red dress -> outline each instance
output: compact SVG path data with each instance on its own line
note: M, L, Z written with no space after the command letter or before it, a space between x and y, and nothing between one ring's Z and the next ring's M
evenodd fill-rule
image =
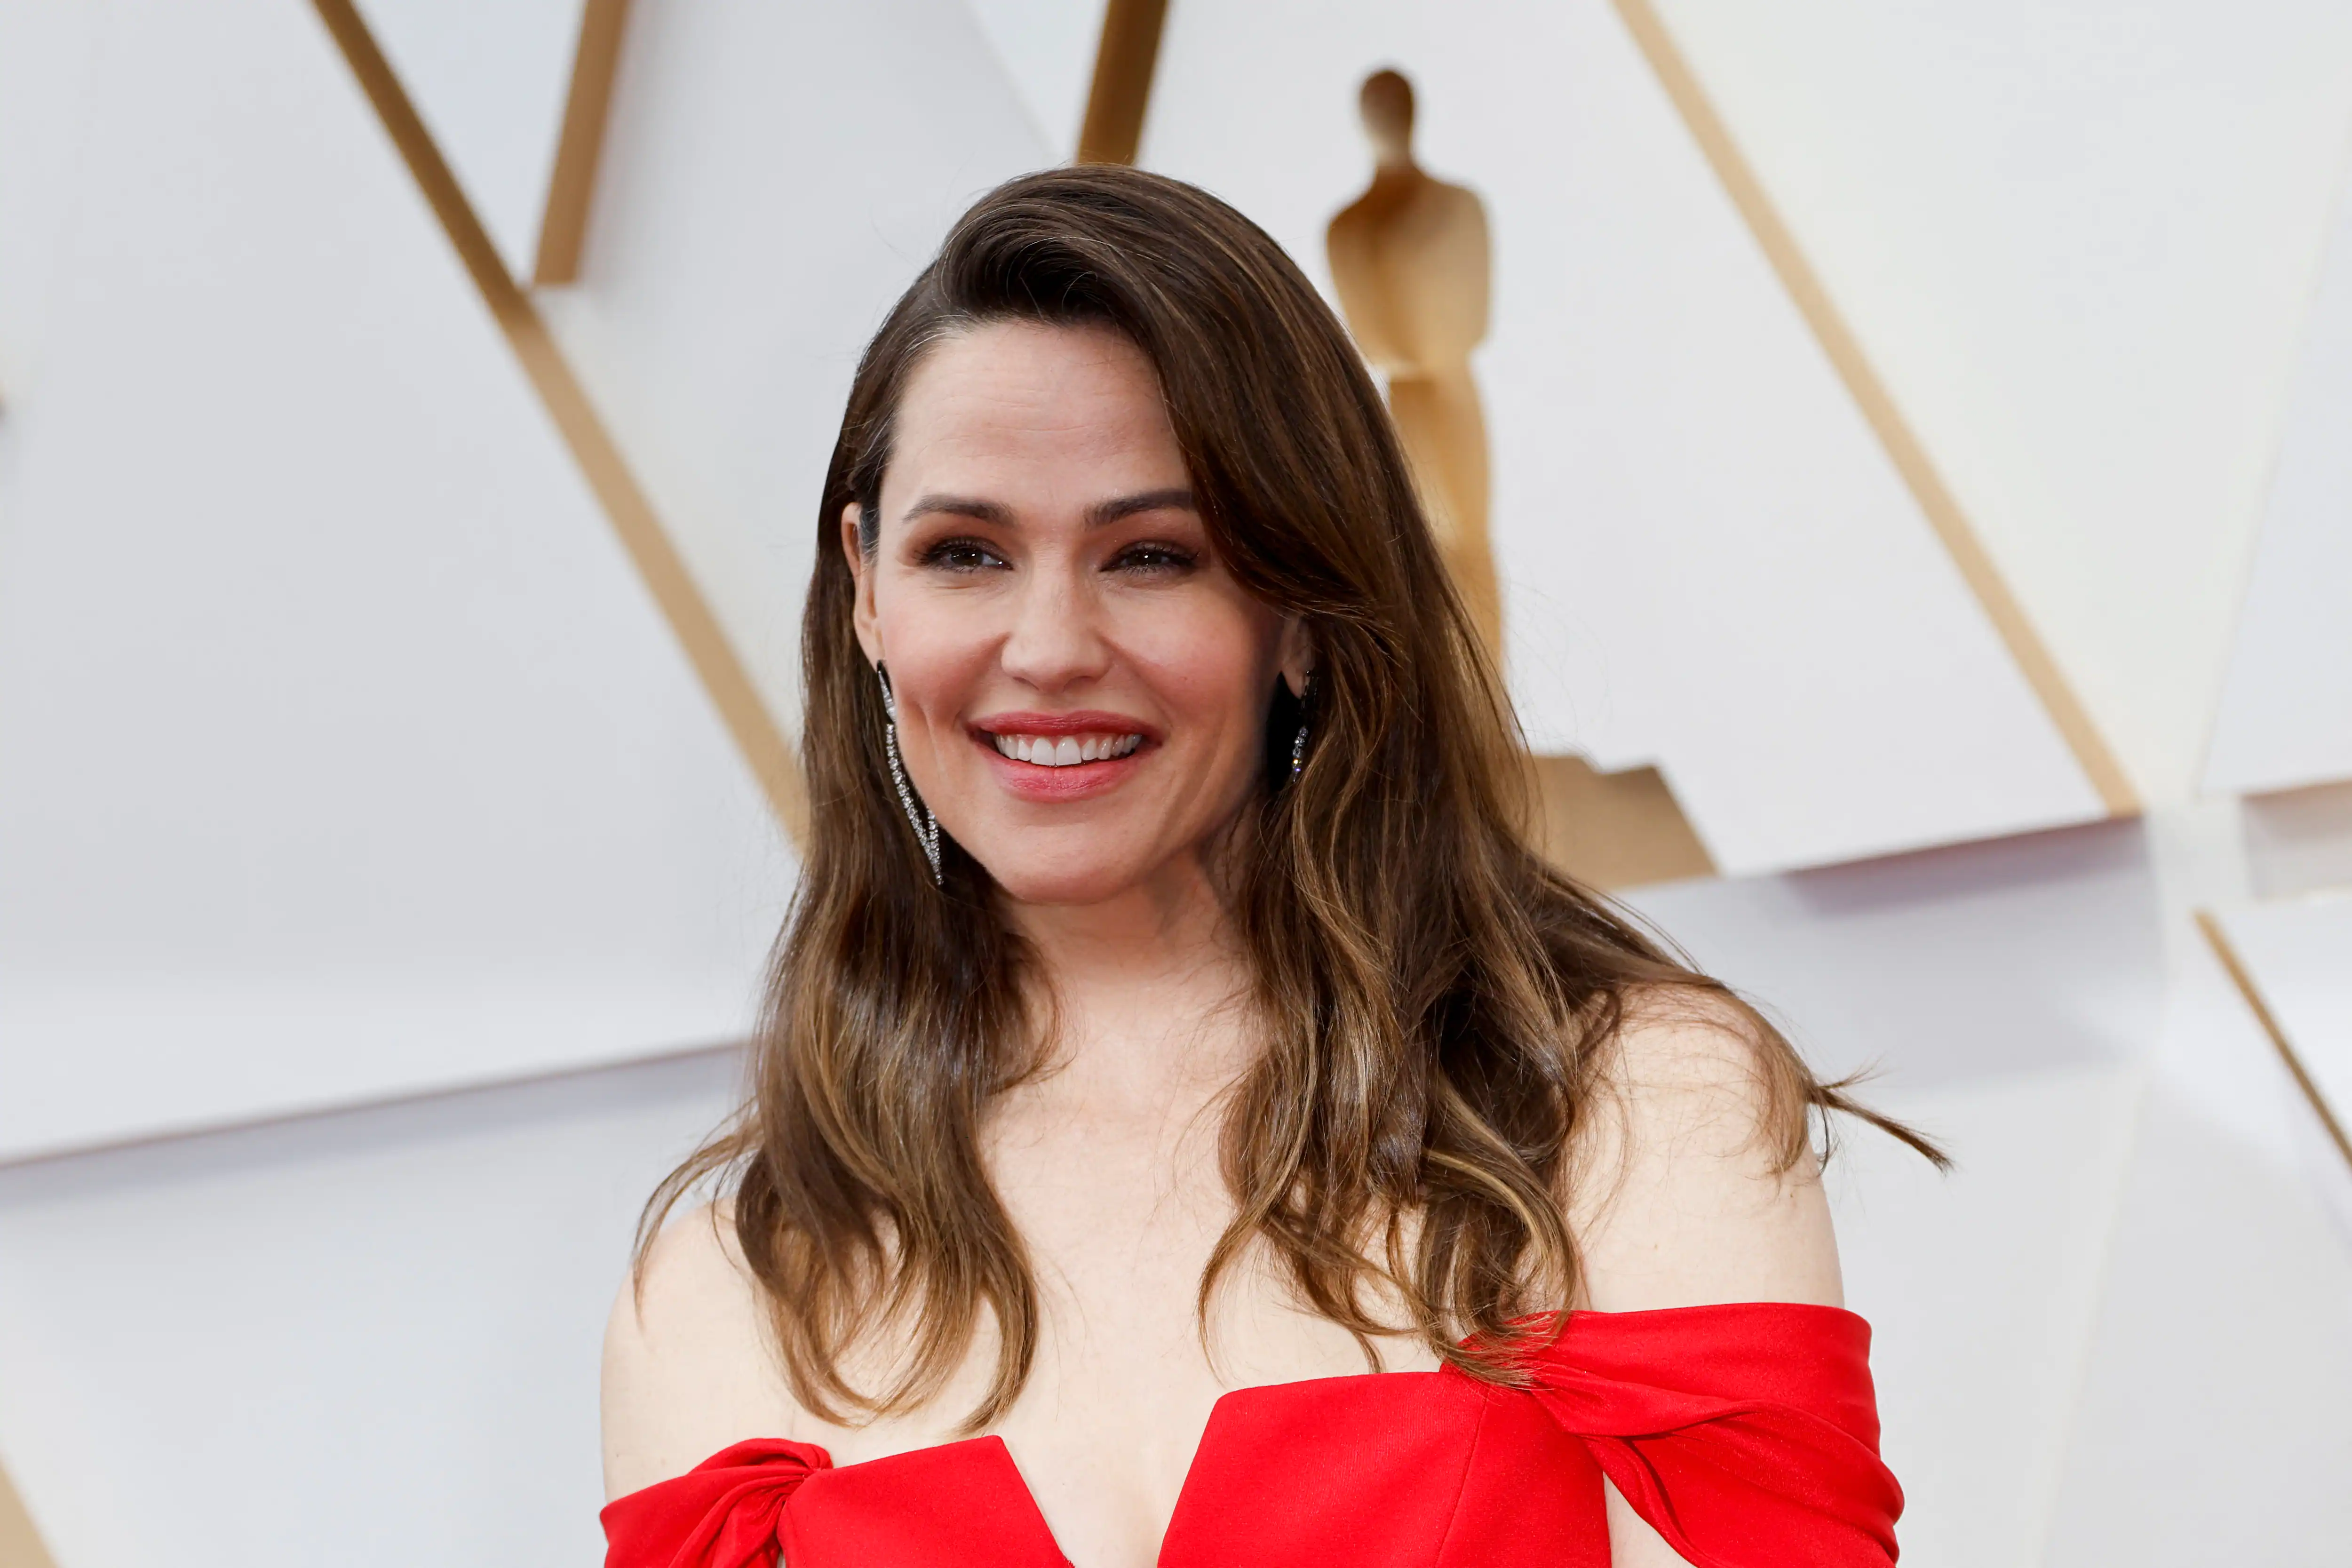
M1237 1390L1217 1401L1179 1496L1158 1560L1171 1568L1609 1568L1602 1476L1685 1560L1703 1568L1881 1568L1894 1562L1901 1491L1879 1458L1866 1322L1838 1308L1756 1303L1623 1313L1577 1312L1532 1363L1533 1388L1498 1388L1453 1370L1346 1376ZM603 1511L610 1568L1067 1568L1003 1440L989 1436L837 1468L820 1447L765 1438L735 1444L690 1472L619 1499Z

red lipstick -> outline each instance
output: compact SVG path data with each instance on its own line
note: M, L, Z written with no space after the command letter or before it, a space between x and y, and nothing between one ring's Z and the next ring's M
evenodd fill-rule
M1010 711L990 714L971 723L973 742L983 751L999 783L1015 796L1043 804L1063 803L1097 796L1116 788L1136 771L1141 759L1160 740L1156 728L1130 716L1100 710L1077 710L1064 712ZM1136 750L1125 755L1066 765L1048 765L1020 761L997 751L994 738L1000 735L1065 737L1085 734L1142 737Z

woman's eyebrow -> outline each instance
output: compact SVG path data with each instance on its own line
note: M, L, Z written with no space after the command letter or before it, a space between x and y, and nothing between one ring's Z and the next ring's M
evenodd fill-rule
M1184 487L1169 487L1100 501L1087 510L1086 523L1088 528L1101 527L1130 516L1163 510L1198 510L1192 490ZM903 514L902 521L909 522L927 515L947 515L965 517L999 526L1013 527L1018 525L1011 509L999 501L944 493L931 493L918 498Z
M1164 510L1198 510L1192 490L1187 488L1172 487L1139 493L1097 503L1087 510L1087 527L1100 527L1133 515Z
M902 521L910 522L920 517L935 514L961 516L1003 526L1013 526L1014 521L1011 510L1000 502L972 498L936 493L922 496L913 502L903 515Z

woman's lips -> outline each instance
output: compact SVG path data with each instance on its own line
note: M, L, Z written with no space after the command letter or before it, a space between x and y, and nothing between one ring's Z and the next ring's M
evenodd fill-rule
M1112 716L1087 715L1083 729L1065 716L1051 723L1005 723L1001 729L973 730L970 734L997 780L1011 793L1022 798L1043 803L1060 803L1092 797L1114 789L1138 770L1141 759L1152 747L1152 739L1127 723L1097 721ZM999 736L1053 737L1057 755L1060 742L1079 736L1120 736L1135 737L1135 743L1122 754L1069 763L1033 763L1004 754Z

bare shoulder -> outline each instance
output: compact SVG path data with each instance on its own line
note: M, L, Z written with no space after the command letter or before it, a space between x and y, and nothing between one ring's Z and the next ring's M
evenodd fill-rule
M603 1359L602 1403L604 1472L608 1497L618 1497L685 1471L732 1443L754 1436L792 1436L796 1412L776 1364L759 1288L744 1264L725 1212L706 1205L671 1222L649 1248L641 1274L623 1283L608 1321Z
M1604 1311L1761 1300L1843 1304L1835 1241L1816 1163L1801 1142L1802 1103L1794 1103L1781 1044L1729 1001L1701 992L1661 988L1634 997L1600 1068L1600 1088L1580 1134L1571 1173L1570 1215L1584 1267L1584 1304Z

